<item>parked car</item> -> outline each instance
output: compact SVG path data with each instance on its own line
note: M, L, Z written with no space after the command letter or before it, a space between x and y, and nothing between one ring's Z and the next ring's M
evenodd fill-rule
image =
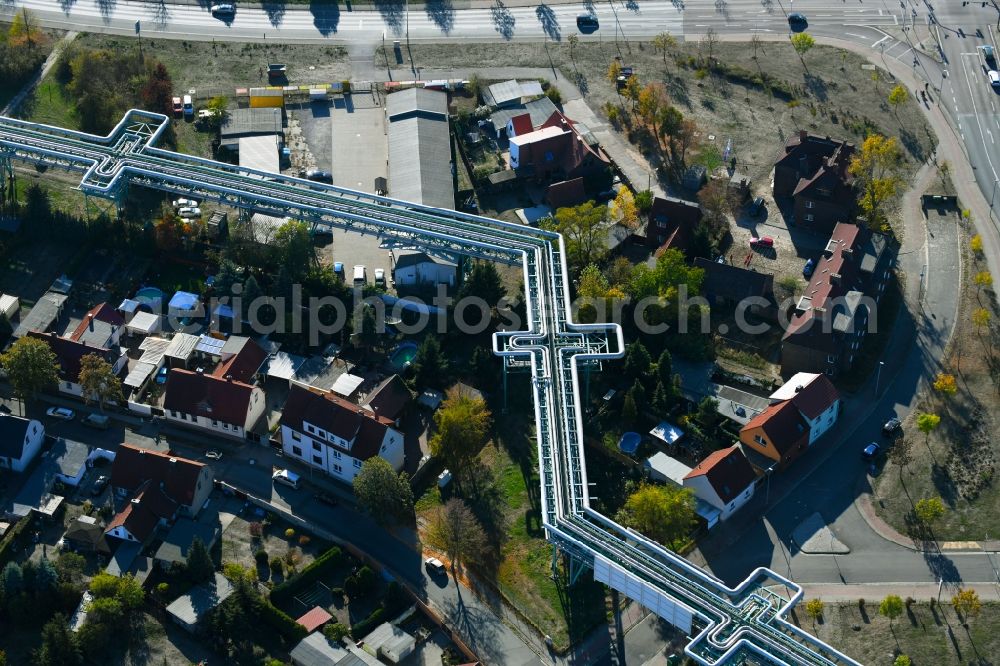
M772 237L765 236L761 237L751 237L749 241L750 247L773 247L774 243L774 239Z
M334 262L334 267L333 269L336 276L342 281L346 281L345 268L343 262L336 261L338 262Z
M273 483L282 484L290 487L294 489L299 489L301 481L299 475L287 469L277 469L272 475L272 479Z
M91 489L91 495L96 497L102 493L107 486L109 482L109 477L106 475L100 475L95 481Z
M881 449L877 443L871 442L863 449L862 454L863 459L870 462L875 460L879 456Z
M985 46L980 47L982 51L984 59L989 69L996 69L996 62L994 50L992 46L988 45L983 45Z
M69 421L75 419L75 413L73 410L63 407L51 407L46 410L46 414L50 417L62 420Z
M205 457L211 460L216 460L216 461L220 460L223 456L222 452L215 449L206 451Z
M183 112L183 108L180 96L179 98L176 96L172 98L172 105L173 115L176 117L180 117Z
M353 282L354 286L364 286L367 282L367 277L365 265L355 265L353 271Z
M386 286L385 270L381 268L376 268L374 271L374 282L375 286L380 287L384 289Z
M578 29L582 32L587 33L593 32L599 29L599 22L597 17L592 14L581 14L577 16L576 21Z
M802 273L805 278L810 278L813 273L815 269L815 260L810 257L804 265Z
M110 423L110 419L107 415L99 414L89 414L81 420L83 425L97 429L104 430L108 429Z
M756 217L762 214L766 208L766 206L763 197L756 197L753 201L750 207L749 212L752 217Z
M326 171L317 169L308 169L305 174L305 178L312 181L332 184L332 174Z
M439 559L432 557L425 559L425 567L433 574L437 575L446 574L447 570L444 564Z
M178 215L182 218L188 219L192 219L201 217L201 212L200 208L196 207L185 207L178 210Z
M896 417L892 417L883 425L882 430L883 435L888 436L892 436L901 431L902 423L900 419Z
M1000 87L1000 73L996 70L989 70L988 75L989 81L991 85L995 89Z
M235 4L227 3L219 3L211 6L210 11L213 16L219 18L230 18L235 14L236 8Z
M194 200L183 198L172 201L172 206L176 209L194 207L198 207L198 202Z
M332 507L338 506L339 502L334 496L324 492L320 492L315 494L315 499L320 502Z

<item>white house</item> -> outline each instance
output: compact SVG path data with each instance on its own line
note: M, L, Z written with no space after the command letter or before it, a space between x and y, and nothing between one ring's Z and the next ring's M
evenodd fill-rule
M258 387L234 380L182 369L175 368L170 370L166 385L163 407L166 419L180 425L231 438L256 440L257 436L251 430L265 412L265 399L263 391Z
M97 355L109 363L114 374L118 375L128 362L126 350L115 345L110 348L94 346L85 342L57 336L53 333L43 333L32 331L27 335L45 341L56 355L59 366L59 379L58 390L62 393L79 397L83 397L83 389L79 382L79 375L81 367L81 362L84 356Z
M837 391L830 380L824 374L800 372L794 375L773 393L769 397L772 405L787 401L791 401L808 425L809 429L809 445L811 445L834 425L838 418L841 406L841 400Z
M688 473L683 480L683 486L692 489L696 497L718 510L720 519L725 520L750 500L753 496L756 478L756 474L740 448L735 446L712 453Z
M457 262L415 250L393 250L393 277L397 285L404 286L411 286L423 284L446 284L450 286L455 286L457 271Z
M44 427L39 421L11 415L0 415L0 469L6 469L19 473L24 472L27 467L38 454L44 439Z
M325 472L338 480L351 483L365 460L381 455L397 471L402 469L404 462L404 436L393 427L393 421L340 398L332 393L311 390L298 384L292 383L281 419L281 440L284 453Z

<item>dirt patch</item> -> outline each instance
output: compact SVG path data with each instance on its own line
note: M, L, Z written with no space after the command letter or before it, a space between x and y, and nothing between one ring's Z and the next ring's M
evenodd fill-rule
M236 516L223 533L221 552L223 560L235 562L247 567L256 568L260 581L271 581L278 584L294 571L300 571L311 563L315 558L330 546L324 541L296 530L290 538L284 532L292 526L279 520L266 525L258 520L248 520L243 516ZM262 549L268 554L268 561L278 557L282 562L281 573L274 573L269 567L257 566L254 553ZM255 537L250 524L261 525L261 537Z

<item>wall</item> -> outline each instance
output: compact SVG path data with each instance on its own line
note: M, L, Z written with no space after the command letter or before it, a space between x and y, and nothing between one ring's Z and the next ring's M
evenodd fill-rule
M840 400L838 399L815 419L809 422L810 430L809 444L811 445L831 427L836 423L839 414Z

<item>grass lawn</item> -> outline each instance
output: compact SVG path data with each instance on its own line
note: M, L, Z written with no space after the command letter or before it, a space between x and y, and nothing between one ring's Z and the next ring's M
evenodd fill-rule
M922 498L940 495L946 506L946 514L934 524L934 537L944 540L979 540L1000 534L1000 488L996 482L996 460L1000 452L996 436L996 415L1000 402L1000 358L996 353L998 312L995 298L988 287L980 290L972 282L971 276L988 269L984 259L970 250L968 230L964 226L959 230L963 248L963 279L955 331L942 366L957 379L958 392L951 397L932 391L922 395L914 415L904 423L904 431L911 440L911 461L902 469L890 461L878 480L876 505L884 519L905 534L913 504ZM927 437L918 430L915 421L916 412L934 413L942 417L939 426ZM984 308L990 321L979 329L972 321L973 313Z
M862 613L857 603L828 604L824 610L822 623L813 624L801 611L800 625L848 655L864 664L892 664L896 654L905 654L910 657L914 666L937 666L992 663L990 655L1000 654L1000 637L994 629L1000 621L1000 603L983 603L980 615L969 622L968 628L962 626L961 620L949 603L931 605L928 600L920 600L890 625L889 620L878 614L879 600L868 600ZM942 601L951 601L943 596Z
M552 547L545 539L537 504L539 487L534 442L529 419L521 415L531 414L527 384L514 379L510 382L511 416L497 418L499 432L495 440L485 446L479 457L481 462L493 470L502 496L508 526L500 544L501 559L491 581L511 603L543 633L552 636L556 649L565 649L571 642L579 639L606 617L605 592L603 585L594 582L586 573L572 586L566 586L566 573L561 565L557 579L552 578ZM442 496L435 485L417 500L416 507L418 517L424 516L442 501ZM482 578L489 574L476 572Z
M34 122L74 129L79 128L79 119L71 96L55 78L54 73L50 71L48 75L41 81L19 110L18 115Z

